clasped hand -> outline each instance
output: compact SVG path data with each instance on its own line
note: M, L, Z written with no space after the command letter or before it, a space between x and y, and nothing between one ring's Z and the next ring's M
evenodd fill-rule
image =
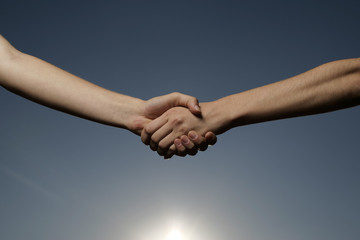
M214 145L217 139L214 133L210 131L203 116L197 99L190 96L178 93L173 93L153 98L145 102L143 110L142 108L143 115L134 119L134 123L132 131L137 134L141 134L141 138L144 144L149 145L151 149L166 159L170 158L174 155L183 156L196 154L198 150L203 151L207 149L208 145Z

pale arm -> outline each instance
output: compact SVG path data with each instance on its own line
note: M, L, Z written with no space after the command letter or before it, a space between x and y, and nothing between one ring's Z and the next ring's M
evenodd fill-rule
M5 88L17 94L36 102L61 111L87 119L105 124L123 128L129 128L135 116L140 112L144 102L139 99L119 94L105 89L84 80L35 57L20 52L7 43L5 39L1 38L2 43L2 47L0 69L0 84ZM4 53L6 50L8 54Z
M12 92L49 107L74 115L104 124L128 129L134 133L139 134L144 126L149 122L170 108L176 106L183 106L187 107L195 114L201 113L196 98L178 93L174 93L159 97L154 98L147 101L113 92L105 89L82 79L44 61L35 57L22 53L16 49L4 38L0 34L0 85Z

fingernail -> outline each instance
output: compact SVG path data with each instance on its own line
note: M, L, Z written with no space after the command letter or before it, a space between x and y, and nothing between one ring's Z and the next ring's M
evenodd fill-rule
M191 141L187 138L183 138L181 139L182 143L187 144Z
M176 146L181 146L182 145L180 140L178 139L176 139L174 143L175 143Z
M198 136L196 133L192 132L191 133L190 131L189 136L192 140L196 140Z
M199 105L195 105L194 107L197 111L201 111Z

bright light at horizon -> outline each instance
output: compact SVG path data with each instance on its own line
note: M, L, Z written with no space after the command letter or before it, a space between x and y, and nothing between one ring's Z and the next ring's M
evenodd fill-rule
M182 233L178 230L172 230L166 239L167 240L184 240L183 237Z

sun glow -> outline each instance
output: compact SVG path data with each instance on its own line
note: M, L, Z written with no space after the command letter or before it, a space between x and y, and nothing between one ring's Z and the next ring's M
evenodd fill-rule
M169 234L167 238L165 239L168 240L184 240L181 231L177 230L172 230Z

